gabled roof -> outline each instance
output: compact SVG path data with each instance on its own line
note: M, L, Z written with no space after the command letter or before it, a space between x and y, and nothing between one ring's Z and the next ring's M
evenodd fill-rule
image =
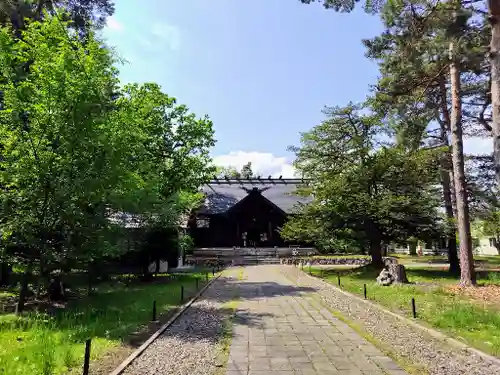
M228 213L231 212L245 204L246 200L247 201L251 202L251 197L259 196L260 199L262 199L269 205L275 209L283 214L287 213L280 207L275 204L267 198L266 197L262 195L262 192L269 189L268 187L266 188L262 188L260 189L256 187L252 187L254 188L250 191L249 191L247 195L233 206L229 208Z
M237 203L247 196L254 187L258 188L263 196L286 213L290 213L294 211L295 206L301 203L307 203L312 200L308 197L303 197L299 196L295 193L299 185L303 184L303 180L299 179L251 179L247 180L215 180L202 187L202 190L206 197L205 202L197 213L202 214L218 214L226 212Z

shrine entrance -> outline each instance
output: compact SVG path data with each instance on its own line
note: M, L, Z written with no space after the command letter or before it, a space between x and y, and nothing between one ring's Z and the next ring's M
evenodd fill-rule
M253 188L246 197L231 208L227 213L229 220L236 224L235 233L236 246L245 247L270 247L282 245L282 241L278 233L279 227L284 224L286 217L285 213L261 194L262 191L257 188Z

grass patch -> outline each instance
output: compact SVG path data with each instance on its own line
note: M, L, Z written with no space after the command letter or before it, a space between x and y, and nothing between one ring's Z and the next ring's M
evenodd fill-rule
M398 258L401 264L422 263L448 263L448 257L444 255L424 255L420 256L407 254L392 253L388 255L392 257ZM500 255L484 256L479 256L475 255L474 259L476 263L476 267L481 265L496 266L500 266Z
M416 302L418 319L426 323L462 340L470 345L493 355L500 355L500 309L493 306L480 305L463 296L452 295L445 290L444 285L451 283L456 283L456 279L449 275L447 271L432 269L411 269L407 270L408 277L411 282L418 282L423 284L394 285L387 287L377 285L375 280L379 272L369 267L362 267L357 270L343 273L312 268L312 274L321 277L337 286L337 275L340 274L342 289L358 295L363 296L365 283L367 287L368 299L378 303L395 312L411 316L411 299L415 298ZM489 281L480 277L478 281L487 282Z
M62 374L82 365L84 349L84 341L88 338L92 338L92 359L95 360L110 350L122 344L128 335L145 325L151 318L153 300L156 300L158 314L166 313L180 304L180 286L185 285L185 299L195 294L195 279L200 278L200 287L205 280L205 274L195 273L191 274L183 274L168 283L146 283L128 286L121 284L110 286L101 285L98 294L70 303L67 308L50 315L31 313L18 317L11 314L0 316L0 374L41 374L45 375Z
M315 255L308 257L298 257L301 258L313 258L311 259L320 258L345 258L364 259L370 259L370 257L366 255L359 254L343 255L326 254L324 255Z
M223 322L223 328L221 338L218 345L218 351L217 360L218 370L215 375L221 375L225 374L231 346L233 325L234 312L235 312L239 301L236 299L228 302L223 305L223 309L231 311L229 317Z
M223 304L222 309L229 311L229 315L225 321L224 320L222 335L218 347L218 353L217 358L218 369L214 375L222 375L226 373L227 364L230 352L230 348L232 339L233 325L234 315L236 310L239 303L239 298L236 288L233 291L233 299ZM245 271L243 267L238 270L237 277L238 280L244 280L244 273Z
M496 266L500 265L500 255L496 256L474 256L474 260L486 263L490 265L496 265Z

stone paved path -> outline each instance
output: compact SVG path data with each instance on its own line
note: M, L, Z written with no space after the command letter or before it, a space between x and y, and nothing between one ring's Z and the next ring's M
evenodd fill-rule
M378 349L363 338L347 325L335 317L321 305L314 290L294 285L280 273L276 266L245 267L243 280L239 282L237 287L241 300L236 313L233 331L233 336L226 375L263 375L267 374L286 375L304 374L373 375L385 374L390 375L406 375L407 373Z

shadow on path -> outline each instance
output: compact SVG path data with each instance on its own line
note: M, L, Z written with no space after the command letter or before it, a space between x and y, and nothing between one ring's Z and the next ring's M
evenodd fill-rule
M257 299L270 299L283 296L296 296L306 293L315 292L315 288L307 287L302 287L266 281L260 282L251 282L233 277L221 276L203 295L200 299L193 304L175 323L164 332L165 336L174 337L185 342L195 342L199 340L219 341L227 327L227 319L231 318L232 324L262 328L264 319L275 316L271 313L263 312L255 313L241 308L237 308L238 301ZM228 307L229 303L234 303L236 307Z

